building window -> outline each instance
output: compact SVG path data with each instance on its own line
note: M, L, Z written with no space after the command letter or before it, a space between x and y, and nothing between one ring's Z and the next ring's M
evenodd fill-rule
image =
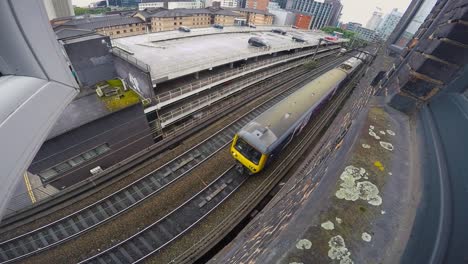
M116 34L120 34L120 31L117 31Z
M177 17L174 17L174 20L177 20Z
M126 33L126 30L123 30L123 33Z
M180 22L179 25L182 25L182 22Z
M130 29L130 32L133 32L133 29Z
M102 155L110 150L110 146L106 143L72 158L66 161L56 165L53 167L42 171L38 174L43 180L47 180L63 173L70 170L79 165L95 158Z
M394 44L400 47L405 47L412 38L424 21L431 11L437 1L435 0L427 0L422 3L422 4L410 22Z
M177 25L177 22L174 22L174 25Z

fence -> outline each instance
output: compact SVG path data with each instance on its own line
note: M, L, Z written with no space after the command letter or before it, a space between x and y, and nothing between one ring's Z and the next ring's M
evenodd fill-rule
M194 37L199 36L230 33L239 33L260 32L269 31L275 28L282 28L287 31L291 31L292 29L291 27L279 26L258 26L257 28L253 28L241 26L228 26L230 27L225 27L222 30L214 28L202 28L192 29L191 32L167 31L169 32L156 32L148 35L149 42L155 42L181 38Z
M174 136L179 132L203 123L210 118L217 114L224 112L229 107L236 104L240 101L245 101L245 99L256 95L260 95L267 86L275 85L281 82L283 80L279 80L273 83L267 82L269 83L264 83L259 86L251 93L244 93L234 100L227 100L222 103L216 104L217 105L209 108L210 109L205 110L195 117L179 125L163 131L164 138L168 138ZM305 59L301 62L306 63L311 59Z
M278 62L284 62L305 56L313 54L314 50L308 50L306 51L298 52L294 54L283 56L276 57L272 59L269 59L254 63L241 67L226 71L192 83L186 85L157 95L154 99L157 104L176 98L194 91L196 92L200 92L202 87L206 87L216 82L227 78L245 73L254 69L258 70L262 69L260 67L267 65L272 66ZM322 53L326 50L321 50Z
M113 54L134 65L142 70L147 72L151 72L151 69L149 65L141 61L130 55L126 52L122 50L118 47L120 46L114 46L118 48L113 48L112 51Z
M215 92L200 98L192 101L185 105L170 111L161 115L160 118L161 127L163 128L171 123L176 121L198 110L232 94L242 90L247 87L255 83L270 77L274 75L290 69L303 64L312 60L310 59L303 59L298 61L263 72L249 77L233 84L225 87Z

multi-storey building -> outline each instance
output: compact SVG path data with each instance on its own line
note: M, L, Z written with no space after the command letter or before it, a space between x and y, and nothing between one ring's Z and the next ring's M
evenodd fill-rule
M329 26L336 27L338 26L339 20L341 16L341 12L343 8L343 5L341 4L341 0L326 0L325 3L328 3L332 5L332 9L330 17L330 19L327 25Z
M217 2L219 2L219 6L222 7L233 8L245 6L245 0L244 0L243 4L241 4L241 0L219 0L219 1L215 1ZM213 5L214 7L214 4Z
M301 14L296 14L296 19L294 24L297 28L302 29L309 29L311 26L313 19L313 17L309 15Z
M274 16L273 24L276 25L283 26L287 26L294 25L296 18L296 14L292 12L287 10L281 9L278 3L276 2L270 2L268 8L269 12L273 14Z
M274 16L273 14L266 11L248 8L231 8L232 11L239 14L241 16L246 18L248 24L255 25L272 25L273 23Z
M379 38L375 31L367 28L362 27L358 27L353 31L356 32L356 35L358 38L368 42L376 42L380 39Z
M307 14L312 16L313 20L311 24L311 28L315 29L319 29L329 24L331 18L333 5L329 3L310 0L288 0L286 7L286 9L290 9L298 12Z
M160 8L158 7L169 9L176 9L180 8L193 9L197 9L204 8L205 6L204 2L199 0L142 0L142 2L138 4L138 9L141 11L147 8Z
M372 16L369 20L366 25L366 28L372 30L376 30L376 29L380 24L382 22L382 18L383 14L380 10L379 8L377 11L374 11Z
M399 10L395 8L388 14L384 17L384 19L377 29L376 31L379 36L384 40L388 38L395 28L400 20L403 14L397 11Z
M349 22L348 24L347 22L345 29L351 31L357 31L355 30L359 27L362 27L362 24L355 22Z
M264 11L268 11L268 8L269 0L246 0L246 4L245 8L250 8Z
M234 19L239 16L239 15L231 11L220 8L187 9L174 9L170 10L162 8L157 8L155 9L147 9L138 12L134 16L146 21L149 26L151 32L156 32L172 30L176 30L181 26L185 26L191 28L209 27L213 24L234 25Z

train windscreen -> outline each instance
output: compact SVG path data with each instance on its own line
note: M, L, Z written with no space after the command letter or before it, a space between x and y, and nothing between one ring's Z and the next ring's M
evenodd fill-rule
M241 138L238 138L236 143L235 145L235 149L239 151L244 157L248 159L255 164L258 165L259 162L261 157L261 153L251 146Z

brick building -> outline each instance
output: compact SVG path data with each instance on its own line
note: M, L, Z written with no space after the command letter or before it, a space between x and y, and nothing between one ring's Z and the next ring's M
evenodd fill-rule
M146 21L150 31L152 32L156 32L172 30L176 30L181 26L185 26L191 28L209 27L214 24L221 24L226 26L230 26L234 25L234 19L239 15L231 11L220 8L211 8L197 9L174 9L170 10L163 8L146 9L135 14L134 17Z
M268 11L268 8L269 0L247 0L245 8L258 9L256 10Z
M242 17L246 18L248 24L257 25L272 25L273 23L274 18L274 14L270 13L267 11L260 10L249 8L232 8L228 10L230 10L238 14Z
M309 29L311 26L313 19L313 18L311 15L303 14L298 13L300 14L296 14L295 26L301 29Z

